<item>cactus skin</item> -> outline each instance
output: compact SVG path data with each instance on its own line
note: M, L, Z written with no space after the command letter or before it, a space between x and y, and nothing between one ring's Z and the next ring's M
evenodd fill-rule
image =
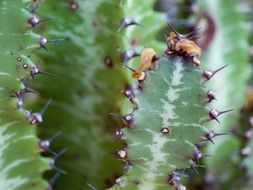
M1 1L0 4L1 9L0 14L1 21L0 24L0 39L1 43L0 50L1 55L0 62L0 93L0 104L1 106L0 117L0 183L1 189L16 190L39 190L47 188L47 181L43 179L42 175L45 171L50 169L49 164L49 159L40 157L41 150L38 145L38 139L36 135L36 128L31 126L26 120L24 113L25 109L21 107L18 109L16 108L17 98L11 96L14 92L18 92L25 87L21 80L23 77L27 77L30 73L31 67L35 66L31 59L27 56L32 54L35 49L30 46L37 45L40 36L32 31L30 26L27 25L27 21L32 15L25 9L28 2L24 3L19 0L14 0L10 1ZM27 64L27 69L23 68L23 64Z
M159 189L168 189L168 176L176 169L190 168L194 157L194 153L198 150L195 144L203 140L204 135L209 131L203 125L208 119L209 110L206 106L207 102L207 89L202 85L201 70L192 65L192 63L182 63L180 59L173 60L167 57L163 57L155 63L155 69L147 72L147 77L144 82L144 88L135 92L136 96L134 100L138 105L138 109L133 112L134 123L132 127L123 129L124 134L123 138L127 143L127 156L125 162L129 161L130 165L126 175L122 177L122 184L116 185L111 189ZM168 127L170 133L164 134L160 131L165 127Z
M44 99L53 98L53 103L48 111L39 133L42 136L50 137L58 131L62 131L62 135L54 141L53 149L58 151L66 147L69 149L59 160L58 166L66 171L68 175L62 175L56 180L55 189L70 190L90 189L86 184L87 183L99 189L104 189L113 182L116 177L122 175L123 171L121 162L115 158L114 153L116 150L123 146L123 141L119 142L114 142L115 138L113 134L116 127L122 126L122 122L109 116L109 112L119 112L119 101L124 98L118 93L125 88L126 81L121 64L121 59L119 49L124 49L123 38L116 33L119 26L120 19L124 16L120 5L120 1L100 0L92 1L86 1L80 0L73 2L66 0L59 1L47 0L38 9L39 14L46 18L56 18L47 23L49 28L47 39L63 38L67 40L57 44L48 44L49 55L44 51L40 55L45 63L45 70L51 73L55 73L54 81L50 83L50 78L39 78L35 85Z
M206 10L213 18L215 25L215 34L214 39L211 43L210 47L207 51L206 56L203 56L204 64L207 68L211 69L223 66L228 64L228 67L223 71L222 75L217 76L216 80L221 82L210 83L210 87L216 92L217 99L221 100L213 103L213 105L218 108L227 107L235 108L231 115L223 117L224 127L221 129L218 125L215 130L228 132L231 127L239 120L239 111L244 102L243 95L250 73L248 62L248 32L245 23L246 22L245 15L240 9L241 4L235 0L215 1L207 1L198 1L199 6L203 11ZM231 136L228 138L221 138L216 142L216 146L209 145L208 151L214 152L215 155L205 160L211 173L218 178L217 181L222 178L218 176L227 170L225 168L230 168L229 161L231 152L236 151L238 143L236 139ZM221 150L228 150L222 154ZM219 166L225 166L223 169ZM223 46L226 48L219 49ZM223 174L227 177L229 175ZM216 50L220 49L220 52Z

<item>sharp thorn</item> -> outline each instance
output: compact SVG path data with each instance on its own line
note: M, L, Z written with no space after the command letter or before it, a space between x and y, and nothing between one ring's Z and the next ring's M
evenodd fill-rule
M93 190L97 190L97 188L96 188L90 184L88 183L86 183L88 187L89 187Z
M214 75L218 72L227 67L229 65L226 65L222 67L214 71L213 70L213 75Z
M49 99L46 104L41 110L41 111L39 112L42 116L46 110L51 103L52 101L52 99Z
M135 72L135 70L126 65L122 65L133 72Z

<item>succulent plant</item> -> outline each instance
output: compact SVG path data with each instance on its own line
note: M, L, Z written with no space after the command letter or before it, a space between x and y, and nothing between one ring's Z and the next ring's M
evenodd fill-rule
M15 0L11 1L0 1L1 11L0 35L1 45L0 49L1 55L0 80L1 90L0 133L0 183L1 189L16 190L39 190L47 188L47 183L42 176L45 171L50 169L50 159L41 157L42 149L39 147L35 124L41 122L43 109L38 112L32 112L28 107L28 103L24 98L29 94L38 93L29 87L29 82L35 75L39 74L34 57L40 46L41 35L34 32L34 20L36 16L30 12L31 8L34 4L30 1L24 1Z

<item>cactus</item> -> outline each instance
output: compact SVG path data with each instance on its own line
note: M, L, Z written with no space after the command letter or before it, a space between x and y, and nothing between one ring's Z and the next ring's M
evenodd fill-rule
M118 184L112 189L167 189L169 184L175 185L177 188L182 187L178 179L182 173L181 169L190 168L195 169L198 165L199 159L205 155L198 150L201 141L207 141L218 135L214 132L209 130L204 127L204 123L215 118L224 112L217 112L217 110L208 110L206 104L212 100L210 93L202 84L202 76L206 76L190 62L185 62L177 58L172 59L165 56L155 63L155 68L147 73L146 79L141 86L144 87L140 89L140 83L132 93L136 97L131 101L137 103L137 109L131 113L121 117L126 121L126 127L123 132L125 136L121 137L127 142L127 147L118 151L118 155L126 164L125 168L127 171L125 176L116 180Z
M16 190L39 190L47 188L47 182L43 179L42 175L45 171L50 169L50 159L40 157L41 150L38 145L39 141L36 134L36 127L31 126L27 119L34 124L38 123L30 112L26 109L27 105L24 99L25 94L34 92L27 86L26 82L36 66L30 57L39 46L39 40L41 36L33 32L33 28L29 21L36 17L28 11L27 6L33 1L25 1L13 0L11 1L0 1L1 10L0 37L1 45L0 49L1 55L0 77L1 89L0 133L0 183L1 189Z
M238 121L239 115L239 111L243 104L243 91L245 90L248 77L249 77L250 71L248 63L248 42L247 44L248 32L244 24L246 22L245 15L242 10L239 9L237 1L233 0L228 0L224 1L197 1L203 11L206 11L215 25L213 29L215 33L214 39L211 43L210 47L203 59L206 64L206 67L210 69L220 67L227 64L228 65L223 74L218 76L217 80L223 82L217 83L210 83L210 87L216 91L217 99L223 100L213 104L215 107L219 108L228 106L234 108L232 115L223 118L224 126L223 128L216 127L215 130L228 132L231 127ZM236 139L231 137L232 138L221 138L216 142L216 146L209 146L207 150L214 152L214 156L206 159L207 164L211 172L215 177L222 173L220 165L226 166L230 155L236 148L238 143ZM219 51L216 50L220 48L222 43L225 46ZM220 152L225 149L226 150L232 150L223 153ZM237 39L237 43L233 43L234 39ZM233 19L229 19L231 15L233 15Z
M114 131L123 124L108 114L111 112L118 112L120 109L120 101L123 97L118 93L124 89L127 82L121 66L121 59L119 49L124 49L123 38L116 34L120 20L123 16L123 12L120 1L97 0L95 1L73 1L65 0L60 2L51 0L46 0L37 10L42 17L48 18L52 18L45 27L41 27L40 30L45 30L49 29L47 33L47 40L58 38L67 40L54 44L47 44L48 53L44 51L40 55L44 69L51 73L55 74L53 81L50 77L37 79L35 86L40 92L42 99L52 98L53 102L48 111L44 122L39 130L39 136L48 138L59 131L63 133L54 141L53 149L58 151L64 148L68 148L67 152L59 159L58 167L67 172L67 175L60 175L53 186L57 189L70 189L74 190L87 189L89 184L99 189L103 189L110 185L114 179L121 175L122 171L122 164L114 157L114 152L123 145L123 141L119 142L115 142Z

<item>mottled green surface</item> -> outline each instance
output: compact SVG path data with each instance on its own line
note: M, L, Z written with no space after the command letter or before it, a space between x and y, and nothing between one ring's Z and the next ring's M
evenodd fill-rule
M194 144L201 140L207 130L203 125L203 121L208 115L208 111L205 105L206 95L206 90L201 84L201 70L197 68L190 63L183 63L179 60L171 60L163 56L160 61L156 62L156 68L148 73L147 78L144 82L144 90L138 90L135 99L139 107L134 113L135 122L132 129L124 129L124 137L128 144L127 148L128 154L128 158L132 164L124 177L122 177L123 182L120 187L113 187L127 190L131 189L133 190L137 189L160 190L170 188L166 182L168 176L173 170L177 169L190 168L189 160L192 155L194 148ZM162 134L160 129L167 126L170 130L169 134Z
M223 131L228 131L238 121L239 115L239 111L244 102L244 92L250 72L248 64L248 33L245 21L245 13L238 6L244 6L238 2L240 1L232 0L226 0L222 1L216 0L209 0L205 1L199 1L200 6L204 12L205 9L213 18L216 25L216 33L210 46L203 58L204 67L213 70L220 68L228 63L228 67L215 76L215 80L212 80L208 83L215 93L219 101L215 102L212 106L221 110L229 108L233 108L234 110L231 114L224 116L221 120L223 123L221 127L214 123L211 123L211 125L215 124L216 130ZM226 164L228 156L224 157L219 156L221 148L222 146L224 150L224 143L233 145L237 144L231 136L229 137L219 138L215 146L210 145L208 149L214 151L214 156L207 159L207 163L210 168L217 176L221 168L220 165ZM230 149L235 150L237 149L236 145L234 148L229 147Z
M110 112L118 113L120 110L118 101L124 96L119 92L124 89L125 79L121 62L119 49L124 48L122 36L116 32L119 26L120 20L123 16L122 8L119 1L104 0L86 1L75 1L78 5L78 10L70 10L71 3L67 0L62 1L48 0L37 10L44 17L54 18L48 24L49 31L47 36L49 39L60 38L67 38L67 40L60 43L48 45L49 55L42 52L42 57L45 64L44 69L57 75L53 79L42 77L35 83L44 99L52 98L53 102L48 111L39 134L43 136L50 136L58 131L62 131L62 135L54 142L53 148L58 151L65 147L69 147L67 153L59 159L58 166L65 170L69 174L60 176L55 185L56 189L65 190L70 190L91 189L85 184L88 183L101 190L111 184L113 180L121 174L123 169L122 163L115 157L115 153L118 148L122 146L122 142L115 142L112 134L116 127L121 127L121 122L116 118L109 116ZM107 66L105 62L106 58L111 59L112 65Z
M29 48L32 44L37 44L39 36L31 31L30 32L31 27L26 24L27 20L31 15L25 10L26 4L19 0L6 1L2 0L0 4L1 9L0 14L0 39L1 43L0 48L0 113L0 189L7 190L41 190L47 188L47 182L42 179L42 173L49 168L49 160L40 156L40 150L38 146L38 140L35 132L36 128L31 126L25 119L23 114L19 113L16 107L16 103L17 99L11 96L12 93L20 90L23 86L20 79L29 74L29 68L24 70L23 65L25 63L29 65L29 67L34 66L28 55L32 55L33 49ZM19 57L22 59L20 62L16 59Z

